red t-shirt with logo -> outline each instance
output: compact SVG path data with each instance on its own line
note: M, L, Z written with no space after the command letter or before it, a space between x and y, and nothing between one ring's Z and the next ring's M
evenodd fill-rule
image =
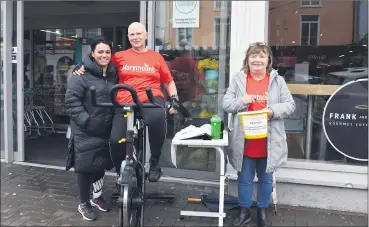
M164 59L159 53L149 49L147 52L141 53L135 51L131 49L118 52L112 56L112 63L118 68L119 84L126 84L135 88L139 99L142 102L149 101L145 90L148 85L151 89L154 97L160 97L165 98L161 90L161 83L167 83L173 80L167 64ZM124 89L117 92L117 101L120 103L134 103L130 93Z
M252 95L256 97L256 100L249 105L248 111L254 111L261 110L267 107L267 93L269 82L269 75L267 75L261 80L257 80L253 79L251 75L248 72L247 76L247 80L246 93ZM267 138L263 138L261 139L253 139L245 140L244 152L244 156L252 158L263 158L267 157Z

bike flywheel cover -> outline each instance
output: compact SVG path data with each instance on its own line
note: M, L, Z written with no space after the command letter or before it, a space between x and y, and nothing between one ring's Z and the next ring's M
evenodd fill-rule
M143 205L144 204L136 201L140 201L139 199L140 193L137 193L141 190L137 187L137 182L132 180L131 184L127 185L122 185L122 199L121 197L122 204L120 210L120 222L121 226L128 227L135 227L140 225L141 211L141 209Z

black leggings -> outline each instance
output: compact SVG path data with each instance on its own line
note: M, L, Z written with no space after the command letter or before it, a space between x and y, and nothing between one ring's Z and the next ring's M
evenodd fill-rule
M102 192L103 184L103 180L105 173L106 172L102 172L100 173L77 173L77 182L79 189L79 194L81 203L83 203L89 201L90 199L91 186L93 186L93 197L97 197L101 196Z
M157 165L161 154L161 152L166 135L166 109L162 108L147 108L142 111L143 117L148 128L148 132L150 147L151 152L150 165ZM126 151L126 144L124 143L119 144L118 141L125 137L127 129L127 118L123 117L123 113L121 108L116 110L113 120L111 135L110 140L110 147L111 157L118 175L120 172L121 162L125 159ZM164 107L164 99L155 97L155 102Z

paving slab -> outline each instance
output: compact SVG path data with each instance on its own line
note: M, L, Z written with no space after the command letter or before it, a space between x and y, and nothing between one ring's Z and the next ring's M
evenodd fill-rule
M111 194L115 189L114 177L108 176L104 177L106 182L104 193L105 198L110 201L113 208L111 212L106 213L97 211L98 220L91 222L83 220L77 210L79 200L75 174L72 172L13 164L1 163L1 226L112 226L118 224L118 210L115 203L109 199ZM166 182L148 183L147 192L167 192L176 194L176 200L172 203L161 201L149 201L145 207L145 226L218 226L217 218L193 217L186 217L180 219L180 210L190 210L207 211L206 207L201 204L187 203L187 197L199 197L203 192L217 191L216 188L194 185ZM277 215L269 209L269 226L368 226L368 219L366 215L358 213L349 213L300 207L289 207L279 205ZM230 226L238 211L236 209L227 212L224 226ZM249 226L256 226L256 212L253 208L252 213L253 220Z

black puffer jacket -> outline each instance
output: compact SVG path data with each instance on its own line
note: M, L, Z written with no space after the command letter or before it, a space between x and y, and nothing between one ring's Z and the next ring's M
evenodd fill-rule
M68 146L69 150L66 167L67 170L74 166L75 172L93 173L112 169L112 164L109 151L109 140L114 109L96 107L91 104L90 87L95 85L96 91L97 102L110 102L109 96L109 92L112 86L117 83L117 79L116 68L110 63L105 78L102 71L90 56L84 60L83 64L86 71L84 75L80 76L72 76L69 80L65 99L66 111L71 119L71 134Z

